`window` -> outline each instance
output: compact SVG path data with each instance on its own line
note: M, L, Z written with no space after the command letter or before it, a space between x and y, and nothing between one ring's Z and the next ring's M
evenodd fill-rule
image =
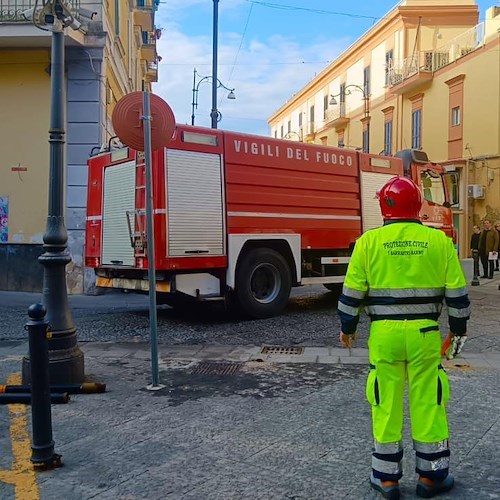
M460 203L460 176L459 172L446 172L443 176L443 180L447 188L449 196L449 200L452 208L459 209L461 208Z
M341 104L345 103L346 89L346 84L341 82L339 91L340 90L339 94L340 99L339 99Z
M327 93L324 97L323 105L324 111L324 115L323 117L325 121L327 117L327 113L329 100L328 94Z
M287 132L290 133L291 131L291 120L288 120L287 127Z
M370 66L368 66L364 68L363 87L365 94L367 98L370 94L370 74L371 74L370 70Z
M341 148L345 147L344 138L344 130L342 130L338 132L338 142L337 144L339 148Z
M116 35L120 35L120 0L115 0L114 4L115 16L115 20L114 18L115 24L115 33Z
M392 120L390 121L386 121L384 125L384 155L388 156L392 155Z
M277 138L277 130L275 130L274 133L274 138Z
M417 149L421 149L421 109L418 109L412 112L412 148Z
M430 170L421 171L421 180L423 191L424 199L429 202L434 204L441 205L446 201L443 180L440 175Z
M461 120L460 111L460 107L458 106L451 109L451 124L452 126L456 126L460 125Z
M282 124L280 130L281 134L280 137L283 138L284 136L284 127Z
M393 64L393 49L387 51L385 57L385 84L388 85L390 84L390 72L392 68Z
M302 112L300 112L298 118L298 123L300 129L302 126L303 120L303 116Z
M362 147L362 151L366 153L369 153L369 142L370 136L369 132L370 132L369 128L369 124L368 123L366 127L363 131L362 139L363 143Z
M312 105L311 107L310 105L309 121L310 123L309 132L312 133L314 132L315 112L314 105Z

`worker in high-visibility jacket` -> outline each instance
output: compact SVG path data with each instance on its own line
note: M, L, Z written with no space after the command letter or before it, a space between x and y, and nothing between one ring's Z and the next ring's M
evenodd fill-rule
M466 325L471 311L464 275L452 240L439 230L423 225L419 218L422 201L420 191L413 181L404 177L395 177L386 183L378 193L384 223L382 227L368 231L357 240L349 265L338 307L341 324L340 340L344 346L351 348L358 324L360 308L364 307L371 320L370 333L368 342L370 367L365 394L371 406L374 446L372 458L371 486L388 499L400 499L399 480L402 476L402 455L403 404L405 385L407 379L413 445L416 455L416 470L419 476L415 490L418 496L428 498L451 489L455 481L449 471L449 435L445 405L450 395L448 378L441 364L441 338L438 322L444 298L448 309L450 344L447 355L450 359L459 353L466 338Z

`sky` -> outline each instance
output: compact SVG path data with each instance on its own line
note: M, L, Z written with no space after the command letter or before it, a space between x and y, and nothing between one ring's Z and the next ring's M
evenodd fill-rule
M222 116L217 128L261 135L269 135L268 118L396 5L396 0L351 0L347 2L332 0L218 0L218 63L217 76L221 83L235 92L236 100L227 99L228 92L219 87L217 107ZM212 74L214 0L161 0L155 16L155 25L163 31L157 43L157 51L161 59L158 68L158 82L153 84L153 92L163 98L171 107L178 123L191 123L194 69L197 69L198 106L195 112L195 125L210 127L210 113L212 105L212 79L200 80ZM486 8L500 4L499 0L479 0L480 20L484 19Z

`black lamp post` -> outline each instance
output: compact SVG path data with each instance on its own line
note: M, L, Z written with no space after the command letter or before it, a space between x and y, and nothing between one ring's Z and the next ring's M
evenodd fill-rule
M79 27L79 23L73 18L61 0L54 0L45 4L44 8L43 19L37 18L35 24L45 24L52 32L51 63L51 99L49 136L50 154L49 192L48 215L43 247L45 251L39 258L39 262L44 266L43 281L43 303L47 310L47 318L49 325L48 345L49 353L49 376L51 384L83 383L84 379L84 357L77 343L76 332L68 302L65 267L72 260L67 248L67 233L64 221L64 146L66 105L64 67L65 63L64 52L64 28L68 26ZM30 357L24 357L22 368L23 385L30 382Z
M369 121L370 117L369 110L369 96L365 88L359 85L354 84L350 84L345 86L339 94L331 95L329 103L331 105L338 105L336 97L341 97L341 104L343 104L345 96L351 94L355 90L359 91L363 94L364 108L364 116L362 120L366 127L363 131L363 148L362 148L364 152L369 152L369 148L370 126Z
M218 79L215 81L212 76L199 76L195 67L193 74L192 104L191 126L195 124L195 111L198 106L198 97L199 87L201 83L212 81L212 88L218 89L219 88L223 88L229 92L227 98L232 100L236 99L235 90L227 87ZM217 128L217 124L220 120L221 116L220 112L216 109L216 105L212 104L213 109L210 116L212 120L211 128ZM217 84L213 85L214 80ZM215 116L215 122L213 121Z

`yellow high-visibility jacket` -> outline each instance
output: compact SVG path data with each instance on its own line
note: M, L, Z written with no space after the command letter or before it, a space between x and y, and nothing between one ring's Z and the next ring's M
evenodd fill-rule
M360 307L364 306L372 321L387 319L427 319L438 320L444 299L448 307L449 325L450 331L455 335L463 335L466 331L466 323L470 315L470 303L467 292L466 281L452 240L439 230L422 225L419 221L408 221L388 221L382 227L367 231L357 241L348 268L342 294L339 299L338 310L342 325L342 331L347 334L354 334L358 325Z

